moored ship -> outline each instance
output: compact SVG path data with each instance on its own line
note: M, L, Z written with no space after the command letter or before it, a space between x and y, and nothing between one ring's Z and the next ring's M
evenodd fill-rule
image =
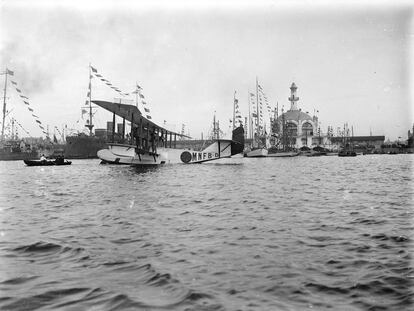
M26 145L23 141L13 140L9 140L4 142L0 146L0 160L30 160L38 158L38 154L37 150L31 148Z
M80 159L97 158L97 150L103 149L107 147L107 141L105 137L99 137L94 135L90 136L82 133L76 136L67 136L66 139L65 153L65 158Z

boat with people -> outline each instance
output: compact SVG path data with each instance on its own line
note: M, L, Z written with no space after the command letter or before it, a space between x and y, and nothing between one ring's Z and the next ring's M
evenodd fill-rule
M23 160L26 165L29 166L53 166L70 165L73 163L70 161L65 160L64 157L60 156L59 156L54 160L48 160L44 158L42 158L39 160Z
M182 163L186 164L213 161L222 158L228 158L236 154L243 152L244 144L244 130L242 126L238 127L232 131L232 139L216 139L208 146L200 151L196 151L176 148L177 138L191 138L186 135L174 132L158 125L143 115L136 105L127 104L123 104L121 99L119 103L99 100L92 100L93 103L113 113L113 119L116 116L123 118L123 125L127 121L131 123L131 130L128 143L122 144L113 142L108 144L108 148L99 150L97 154L103 163L112 164L125 164L135 166L156 166L164 164L171 164ZM121 132L125 135L125 129Z

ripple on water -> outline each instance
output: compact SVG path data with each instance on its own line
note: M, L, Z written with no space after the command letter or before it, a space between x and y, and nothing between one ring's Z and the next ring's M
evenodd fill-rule
M412 262L413 244L412 175L413 159L411 155L394 157L372 155L347 160L335 157L276 159L238 159L237 165L179 165L143 170L119 166L101 166L97 160L74 160L72 166L62 170L50 169L36 170L26 169L21 162L0 163L0 188L7 196L0 196L2 218L0 234L0 310L60 309L65 310L283 310L410 310L413 305L414 272Z

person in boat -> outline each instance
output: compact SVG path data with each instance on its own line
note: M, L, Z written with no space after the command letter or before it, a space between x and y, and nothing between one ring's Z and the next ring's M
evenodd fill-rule
M63 164L64 162L64 157L60 155L58 155L55 160L55 163L58 164Z
M43 153L40 158L40 161L45 162L48 160L46 158Z

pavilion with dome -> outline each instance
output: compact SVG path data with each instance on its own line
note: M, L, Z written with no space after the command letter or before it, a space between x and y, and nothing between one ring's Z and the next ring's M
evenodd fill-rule
M288 99L291 104L290 109L285 112L282 109L282 113L280 116L276 116L276 122L273 123L272 129L276 136L280 138L284 137L288 145L292 147L299 148L303 146L311 147L313 145L319 145L318 126L318 119L316 115L312 117L307 113L301 111L297 104L300 98L296 96L297 86L293 82L290 88L291 92L291 96Z

